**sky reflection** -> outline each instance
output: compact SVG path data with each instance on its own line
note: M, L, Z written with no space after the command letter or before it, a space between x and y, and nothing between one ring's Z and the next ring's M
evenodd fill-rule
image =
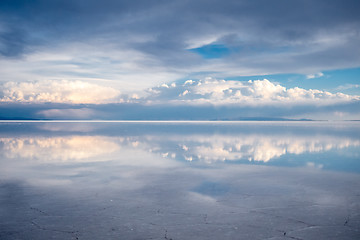
M179 136L174 136L167 139L158 139L160 145L163 140L164 148L157 151L164 151L163 155L169 156L182 156L184 160L192 161L197 160L206 163L210 163L218 161L236 161L243 160L262 162L276 161L280 156L292 154L315 153L323 153L328 151L360 146L360 141L344 137L340 138L328 136L307 136L265 135L239 135L231 136L218 134L210 136L198 135L190 136L183 138ZM166 141L170 141L174 145L178 144L177 152L165 152L166 147L164 146ZM152 142L157 142L153 140Z
M294 124L290 123L273 125L273 123L247 123L231 125L210 123L196 124L181 124L111 123L24 123L15 125L15 123L4 123L1 125L0 146L3 159L22 159L26 161L42 163L83 163L112 161L122 165L150 166L154 165L165 167L184 162L191 162L198 165L207 165L217 163L236 163L304 166L314 166L327 168L333 155L342 156L335 160L337 165L356 164L348 167L353 171L359 171L360 139L355 133L359 132L360 125L356 123L338 124ZM9 127L15 130L8 133ZM331 165L332 170L337 170Z
M359 154L360 136L358 123L335 124L321 123L1 123L0 131L0 238L37 239L100 239L107 235L112 239L164 239L164 236L175 239L192 239L196 236L201 236L205 239L219 239L224 236L234 239L258 239L284 237L285 231L287 236L305 239L331 239L326 236L334 236L338 239L358 239L359 220L359 183L360 173Z

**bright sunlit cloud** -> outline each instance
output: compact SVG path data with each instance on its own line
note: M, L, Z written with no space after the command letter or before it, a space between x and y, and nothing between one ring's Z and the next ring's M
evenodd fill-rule
M306 89L297 87L287 88L278 83L272 82L266 79L260 80L237 81L233 80L222 80L211 78L196 80L186 80L159 84L158 86L147 89L143 89L125 94L121 94L117 88L96 84L91 82L62 80L58 81L53 80L32 82L9 82L2 85L0 101L4 104L0 107L0 118L7 119L19 118L24 119L81 119L138 120L172 120L187 119L210 120L214 119L221 120L243 120L249 117L253 119L267 119L315 119L322 120L326 119L347 120L357 119L360 115L358 106L360 102L360 96L314 89Z
M332 93L325 91L314 89L307 90L297 87L288 89L276 83L271 82L267 79L261 80L238 81L226 80L219 80L211 78L206 78L199 80L187 80L183 82L163 83L157 87L149 88L146 93L140 96L136 93L130 93L126 95L120 95L120 91L114 88L102 86L97 84L79 81L54 81L22 82L18 83L10 82L4 84L0 101L5 102L36 103L48 103L93 104L120 103L128 102L133 103L145 103L149 105L162 103L181 104L192 104L199 105L203 104L222 105L229 105L238 104L254 106L268 104L305 104L328 105L345 102L360 100L360 96L349 95L341 93ZM55 110L46 110L43 115L56 116Z
M360 100L360 96L356 96L339 93L332 93L325 91L314 89L307 90L297 87L288 89L278 84L273 83L266 79L262 80L250 80L246 82L242 81L220 80L209 78L201 80L188 80L181 84L166 86L162 85L148 90L152 95L148 98L153 102L169 101L178 104L201 104L226 105L233 104L254 105L252 106L267 104L305 104L328 105L344 102Z
M48 81L26 82L6 82L3 86L1 102L40 103L61 103L84 104L90 103L93 104L116 102L120 101L119 96L121 92L113 88L101 86L100 85L81 81L70 81L66 80L58 81L50 80Z

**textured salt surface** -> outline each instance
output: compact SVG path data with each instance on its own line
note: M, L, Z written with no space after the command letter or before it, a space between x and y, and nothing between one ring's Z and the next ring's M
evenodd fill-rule
M105 173L107 177L94 181L90 187L86 183L91 174L79 180L76 175L67 186L31 186L20 183L1 183L1 222L0 233L1 239L278 239L358 239L360 235L360 176L353 174L343 174L304 169L289 169L270 167L248 166L233 166L220 169L174 169L160 170L155 168L141 169L114 169Z

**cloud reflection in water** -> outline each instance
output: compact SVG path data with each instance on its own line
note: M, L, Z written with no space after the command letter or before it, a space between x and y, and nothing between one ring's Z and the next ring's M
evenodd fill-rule
M165 225L171 237L178 229L182 236L190 231L186 238L190 240L198 229L202 229L200 234L207 234L204 239L218 239L230 233L232 238L239 238L239 233L251 233L240 238L262 239L266 236L284 236L276 229L282 229L290 234L291 230L304 229L304 225L315 226L330 226L323 230L333 235L341 230L343 235L348 237L350 228L357 232L359 187L359 169L359 126L337 127L315 123L298 124L250 123L239 123L232 125L210 123L206 124L102 123L34 123L30 124L0 124L0 179L2 183L0 194L9 204L1 205L0 212L9 214L3 217L5 223L11 221L6 227L11 227L31 238L38 239L37 233L44 234L43 229L54 229L54 222L69 232L77 228L82 238L100 238L111 232L114 239L125 236L126 239L145 238L151 229L155 231L151 238L161 239ZM211 229L218 231L219 227L227 226L214 236ZM122 226L116 231L108 231L111 226ZM348 226L343 225L347 216L351 220ZM328 171L318 170L322 167L328 170L347 170L343 171ZM301 166L297 168L276 167L281 166ZM133 229L143 233L135 236ZM88 229L96 229L96 233L89 233ZM44 228L39 229L33 222ZM98 229L99 225L108 227ZM306 238L299 234L298 238Z
M337 149L341 149L360 146L360 141L344 137L318 136L298 136L276 135L271 136L267 135L238 135L236 136L222 135L202 136L196 135L182 138L180 141L181 136L170 138L174 145L178 144L177 152L169 152L168 155L174 154L183 156L183 159L191 161L196 159L203 162L210 163L218 161L227 161L244 160L262 162L266 162L287 154L319 153ZM163 139L158 139L159 145Z
M101 136L76 136L54 137L43 137L38 137L5 138L0 138L0 141L3 146L3 152L6 158L19 158L37 160L44 162L81 162L104 161L109 160L109 155L117 151L119 151L120 147L119 143L114 139Z
M49 163L58 163L63 162L72 163L108 161L113 160L125 165L154 164L143 159L148 158L160 160L164 167L171 164L172 159L187 161L195 161L208 164L220 161L237 161L264 162L275 161L279 157L291 154L320 153L360 146L360 140L347 136L338 136L322 134L307 135L285 134L238 133L230 134L202 134L189 132L181 134L177 133L162 134L150 133L152 134L131 133L115 135L100 134L87 136L69 132L64 136L45 136L41 135L27 136L5 137L0 138L0 143L4 157L10 159L19 158ZM159 159L170 159L165 161ZM134 156L143 156L137 158Z

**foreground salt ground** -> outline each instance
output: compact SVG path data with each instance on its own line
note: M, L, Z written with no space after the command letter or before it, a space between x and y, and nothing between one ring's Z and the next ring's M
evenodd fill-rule
M70 125L65 123L13 124L0 125L0 239L360 239L360 215L359 128L358 124L343 125L278 123L239 123L229 126L209 124L172 125L126 124L105 125L76 123Z
M1 182L1 239L287 239L360 239L360 176L356 174L343 174L310 169L287 169L275 167L253 166L229 166L218 169L190 169L177 168L162 170L156 168L134 169L114 168L110 165L105 165L91 173L85 173L81 176L69 176L71 183L65 186L57 185L36 187L16 182ZM68 179L57 179L62 182Z

